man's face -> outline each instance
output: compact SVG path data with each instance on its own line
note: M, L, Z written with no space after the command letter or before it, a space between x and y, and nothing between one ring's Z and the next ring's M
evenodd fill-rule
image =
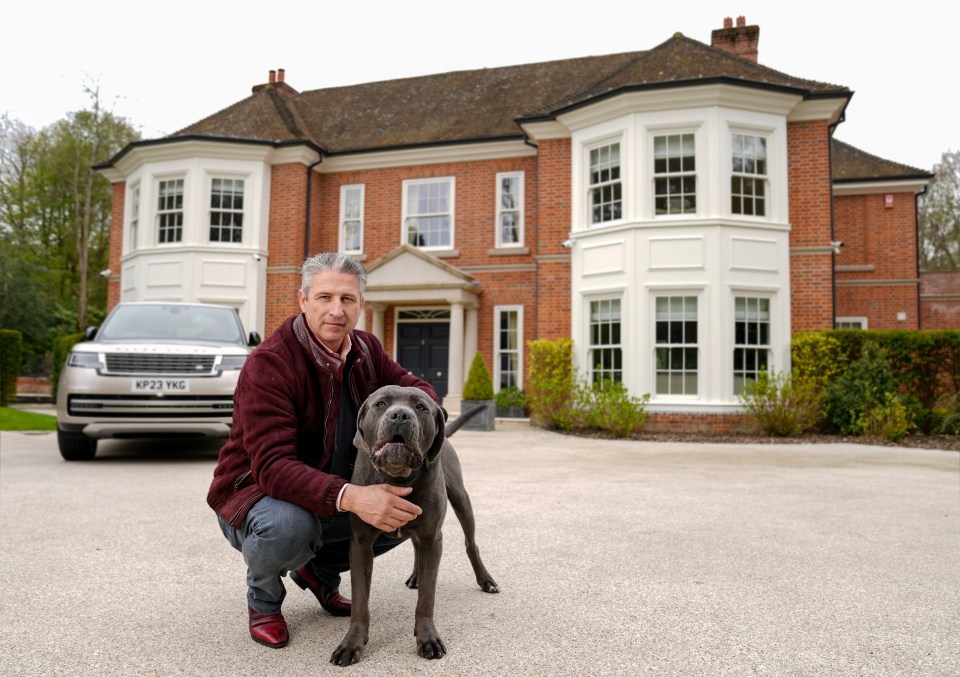
M300 306L309 327L317 338L327 347L335 352L339 352L345 336L354 329L363 310L363 300L358 279L350 274L334 270L327 270L313 276L308 295L299 289L298 295Z

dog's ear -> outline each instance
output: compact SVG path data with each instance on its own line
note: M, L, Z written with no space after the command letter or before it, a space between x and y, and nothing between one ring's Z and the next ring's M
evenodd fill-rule
M368 408L369 397L362 405L358 413L356 425L356 432L353 440L353 444L356 449L369 455L372 451L369 445L363 436L362 422L366 415L369 407Z
M443 446L445 439L445 427L446 411L439 405L435 405L434 418L436 430L434 439L427 453L427 458L428 462L432 462L436 460Z

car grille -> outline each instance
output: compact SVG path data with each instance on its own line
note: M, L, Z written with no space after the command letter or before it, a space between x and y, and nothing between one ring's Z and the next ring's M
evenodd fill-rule
M205 418L214 417L231 418L233 411L233 396L224 396L156 395L132 395L71 395L68 399L68 415L81 417L116 418L130 417L159 419L168 418Z
M200 375L210 374L213 370L215 356L203 355L149 354L132 353L134 354L106 354L106 374L167 374Z

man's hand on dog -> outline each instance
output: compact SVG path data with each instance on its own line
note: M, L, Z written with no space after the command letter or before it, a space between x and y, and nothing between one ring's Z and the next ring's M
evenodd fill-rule
M341 498L340 508L344 511L356 514L360 519L382 531L389 533L395 531L420 515L422 511L420 507L402 498L412 492L412 487L398 487L387 484L361 486L350 484L345 489Z

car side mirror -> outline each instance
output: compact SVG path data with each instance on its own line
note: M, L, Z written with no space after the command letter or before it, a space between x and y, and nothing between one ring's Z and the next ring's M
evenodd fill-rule
M248 345L252 347L258 346L261 342L261 337L258 332L253 331L249 333L248 341Z
M98 329L95 325L87 328L84 333L86 340L90 341L94 339Z

